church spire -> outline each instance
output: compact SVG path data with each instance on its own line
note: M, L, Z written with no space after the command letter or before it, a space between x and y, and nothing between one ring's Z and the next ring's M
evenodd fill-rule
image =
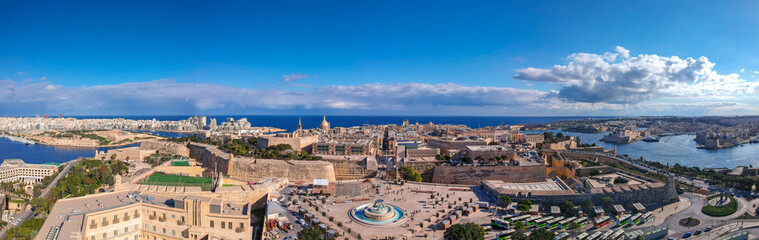
M299 117L297 129L300 130L302 129L301 118Z

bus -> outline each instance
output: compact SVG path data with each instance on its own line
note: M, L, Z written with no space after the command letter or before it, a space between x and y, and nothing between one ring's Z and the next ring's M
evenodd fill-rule
M535 221L535 227L540 228L540 227L544 227L548 224L546 223L554 218L552 217L545 217L540 219L539 219Z
M506 240L511 239L511 235L515 233L516 231L513 229L509 229L504 231L503 231L497 234L497 239L500 240Z
M651 220L652 216L652 213L650 212L646 212L648 213L643 214L642 219L643 222L645 223Z
M628 215L626 215L618 219L617 224L618 222L618 226L624 226L628 224L630 220L630 216Z
M638 213L631 217L632 226L633 225L634 225L638 224L641 220L642 213Z
M491 226L495 228L508 229L510 225L510 223L501 219L493 218L491 220Z
M550 229L555 228L559 226L559 222L563 220L565 218L563 217L556 217L547 222L548 228Z
M583 226L587 221L587 217L581 217L577 219L574 222L578 224L579 226Z
M584 232L582 233L575 238L577 240L584 240L588 238L589 236L590 235L586 232Z
M599 238L603 233L599 231L594 232L593 234L586 238L586 240L590 240L599 239Z
M614 230L607 230L609 231L604 232L599 239L610 239L610 237L614 234Z
M559 227L562 228L568 228L570 223L577 219L576 217L572 217L564 219L559 222Z
M519 216L513 217L510 219L506 221L510 221L509 220L513 223L512 224L518 221L524 221L532 216L530 215L521 215Z
M594 225L596 228L600 228L604 226L610 222L610 217L606 216L604 216L599 218L594 221Z
M612 235L610 239L614 240L623 239L624 230L619 230L617 231L613 234Z
M543 218L540 216L533 216L531 217L530 217L525 220L526 222L526 226L531 226L535 225L536 221L537 220Z

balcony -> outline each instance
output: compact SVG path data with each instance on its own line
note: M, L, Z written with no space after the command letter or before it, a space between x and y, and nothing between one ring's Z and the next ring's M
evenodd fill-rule
M109 225L109 223L107 220L106 222L102 222L101 225L102 226L104 227Z
M178 220L177 223L177 225L182 226L186 224L186 222L181 220Z
M136 213L135 215L134 213L134 218L139 218L141 216L140 213Z
M152 220L154 220L158 217L155 215L149 215L149 219Z
M128 221L132 218L128 215L124 216L124 219L122 220L127 221Z
M94 224L90 224L89 227L90 229L94 229L97 228L98 225L93 223Z
M190 238L189 237L189 230L185 230L181 232L182 237L186 239Z
M158 220L160 222L166 222L167 218L166 220L166 217L159 217Z
M113 222L113 224L117 224L121 221L118 219L114 219Z
M236 234L237 233L241 233L244 232L245 229L243 228L238 227L236 228L235 229Z

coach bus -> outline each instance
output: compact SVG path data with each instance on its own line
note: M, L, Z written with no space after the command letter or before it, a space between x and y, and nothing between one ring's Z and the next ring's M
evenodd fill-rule
M632 225L636 225L637 224L641 221L641 218L642 214L640 213L636 213L638 214L633 215L631 218Z
M581 217L577 219L574 222L578 224L579 226L583 226L587 221L588 218L586 217Z
M590 235L586 232L584 232L582 233L575 238L575 240L584 240L588 238L589 236Z
M495 218L492 218L491 221L491 226L495 228L508 229L510 225L509 222L507 222L503 220Z
M541 216L534 216L530 217L525 220L526 222L526 226L531 226L535 225L536 221L542 218Z
M630 220L630 216L628 215L626 215L618 219L618 226L624 226L628 224Z
M645 223L651 220L652 216L652 213L650 212L646 212L648 213L643 214L642 219L643 222Z
M556 217L547 222L548 228L550 229L558 227L560 222L561 221L565 218L563 217Z
M564 219L559 222L559 227L562 228L568 228L569 224L577 219L577 217L570 217L565 219Z
M536 228L545 227L548 221L552 220L554 218L552 217L546 217L539 219L535 221L535 226Z
M513 229L510 229L503 231L497 234L497 239L500 240L506 240L511 239L511 237L516 231Z
M594 221L594 225L596 228L600 228L604 226L610 222L610 217L606 216L604 216L599 218Z

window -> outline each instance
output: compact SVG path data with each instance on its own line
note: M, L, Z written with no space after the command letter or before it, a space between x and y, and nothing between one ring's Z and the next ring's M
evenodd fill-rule
M129 231L128 229L130 228L126 227L125 226L124 231L125 233Z
M126 212L125 211L124 216L125 219L128 218L128 213Z
M222 229L227 228L225 226L225 222L222 221L221 223L221 227Z
M214 226L214 221L210 221L210 227L213 228Z
M172 213L171 218L174 219L175 217L174 213L173 215Z
M152 226L153 231L156 231L156 226Z
M228 222L228 229L232 229L232 222Z
M102 218L102 222L105 223L107 222L107 220L104 216L104 218Z
M118 234L118 230L114 230L114 236L117 236Z
M95 225L95 222L93 218L91 221L91 225Z
M107 233L103 233L102 235L103 239L106 239L107 237Z
M243 229L244 228L243 223L240 223L239 226L240 229Z
M175 230L171 230L171 235L173 236L177 235L175 233Z
M93 236L95 235L91 236L91 240L95 240L95 236Z
M164 233L166 233L166 228L162 228L162 233L166 234Z
M186 221L185 220L183 216L180 216L181 223L182 222Z
M114 215L113 218L114 221L117 221L118 217L117 215Z

